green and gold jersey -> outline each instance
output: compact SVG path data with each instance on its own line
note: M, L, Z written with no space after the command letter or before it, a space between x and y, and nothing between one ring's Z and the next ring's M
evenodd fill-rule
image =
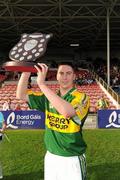
M45 120L46 127L45 136L45 142L47 150L52 153L57 155L64 156L73 156L80 155L84 153L86 149L86 144L83 139L82 132L82 127L84 123L88 113L89 107L89 99L86 95L86 94L78 92L76 88L72 88L67 94L61 97L62 98L70 103L75 108L76 112L76 116L68 118L66 118L62 115L58 113L58 112L47 99L44 95L43 93L35 93L31 91L28 91L29 101L29 105L31 109L36 109L45 112L46 117ZM59 93L58 94L60 97Z

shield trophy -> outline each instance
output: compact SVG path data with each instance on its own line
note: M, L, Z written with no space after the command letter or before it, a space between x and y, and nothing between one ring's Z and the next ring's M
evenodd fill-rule
M37 64L38 60L40 60L40 56L41 57L45 54L47 46L48 41L49 41L52 36L52 34L44 34L40 33L26 34L27 33L23 34L22 33L20 41L11 49L9 53L9 58L13 61L9 61L3 64L3 68L8 71L12 71L27 72L33 72L33 73L37 72L37 71L34 66L35 65Z

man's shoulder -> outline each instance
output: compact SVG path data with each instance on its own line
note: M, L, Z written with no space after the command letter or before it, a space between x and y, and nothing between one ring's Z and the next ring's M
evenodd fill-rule
M89 96L84 92L82 92L77 89L74 89L76 90L72 92L72 96L73 95L80 98L89 98Z
M72 94L79 95L85 95L87 93L83 92L82 92L76 88L75 88L73 92L72 93Z
M79 101L84 101L82 102L86 101L84 102L89 102L89 98L90 99L88 95L86 93L82 92L81 92L76 89L76 91L72 92L72 94L75 98L75 99Z

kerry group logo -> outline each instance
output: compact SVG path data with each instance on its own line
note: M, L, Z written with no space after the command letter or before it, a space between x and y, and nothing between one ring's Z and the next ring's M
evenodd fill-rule
M14 125L15 119L15 114L16 113L12 112L8 115L6 122L7 122L7 128L18 129L18 128L19 127Z
M115 111L113 111L110 115L108 120L109 124L105 126L107 127L105 128L115 127L116 128L120 128L120 114L116 114L118 113Z

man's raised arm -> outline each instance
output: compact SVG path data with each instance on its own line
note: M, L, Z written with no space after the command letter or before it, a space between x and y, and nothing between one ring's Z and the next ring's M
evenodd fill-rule
M28 101L27 92L28 81L31 73L27 72L24 72L22 73L17 86L16 94L16 98Z

